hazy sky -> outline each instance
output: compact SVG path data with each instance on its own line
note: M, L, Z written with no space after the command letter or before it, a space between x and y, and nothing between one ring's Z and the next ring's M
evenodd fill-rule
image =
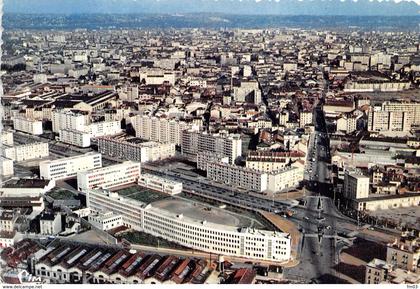
M415 0L416 2L401 1L383 0L379 1L375 0L266 0L4 0L4 12L32 13L61 13L70 14L79 13L179 13L212 12L236 14L267 14L290 15L420 15L420 0Z

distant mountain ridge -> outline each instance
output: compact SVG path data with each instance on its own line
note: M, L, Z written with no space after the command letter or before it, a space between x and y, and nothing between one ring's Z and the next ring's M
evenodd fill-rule
M344 1L336 0L262 0L258 1L252 0L4 0L4 11L7 13L37 13L72 14L99 13L163 13L167 14L186 13L223 13L243 15L333 15L360 16L416 16L420 15L420 6L414 2L402 1L398 3L393 1L361 0L356 1L348 0Z

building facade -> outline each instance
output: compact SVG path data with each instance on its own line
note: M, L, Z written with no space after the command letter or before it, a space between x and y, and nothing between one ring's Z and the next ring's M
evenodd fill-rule
M354 200L355 199L360 199L367 198L369 195L369 181L370 181L369 177L356 173L352 173L346 172L344 182L344 196L345 198Z
M86 131L91 134L89 135L93 138L98 137L109 135L114 135L118 134L122 132L121 126L121 122L119 121L106 121L104 122L98 122L88 125Z
M313 112L309 111L301 111L299 117L299 126L302 128L313 123Z
M0 175L5 176L12 176L14 173L14 169L13 160L0 156Z
M3 131L1 134L1 141L3 145L13 146L14 142L13 137L13 132L11 131Z
M300 160L304 161L306 154L298 151L283 152L261 151L249 151L246 161L246 167L252 169L265 172L273 172L278 171L283 169L291 163Z
M18 162L37 159L41 159L49 156L49 148L48 143L38 142L40 143L33 143L14 146L7 146L5 145L1 148L3 156L14 161Z
M14 119L13 117L13 127L15 130L24 132L30 134L35 135L39 135L43 134L43 125L42 121L26 119L26 118L19 117L15 117Z
M112 165L107 167L99 168L87 171L81 171L77 173L77 182L79 191L83 191L93 189L107 189L124 185L135 183L139 180L141 171L140 167L140 163L129 161L127 161L121 164Z
M45 213L41 215L40 220L40 234L45 235L54 235L59 234L62 230L62 217L60 213L54 213L50 212L52 213Z
M59 133L59 131L64 129L80 131L85 131L86 127L89 123L89 113L80 111L58 110L60 111L52 111L52 129L54 133Z
M136 137L157 142L164 143L172 143L177 145L181 145L182 131L187 129L191 129L194 127L198 130L199 126L194 124L179 120L146 116L142 115L139 115L134 118L133 122L136 133Z
M366 265L365 280L365 284L379 284L386 280L388 277L389 272L392 270L391 266L386 262L382 260L378 259L374 259Z
M147 142L143 142L137 143L124 140L119 140L107 137L97 138L98 144L98 149L100 153L104 154L109 156L127 160L138 161L142 163L152 161L156 161L166 159L175 156L176 151L175 148L175 144L167 143Z
M228 134L224 133L220 134L209 134L204 132L200 132L189 130L184 130L182 134L182 142L181 146L182 154L194 161L195 161L199 152L207 151L218 155L229 156L229 163L233 164L237 158L242 155L242 141L239 135Z
M122 216L118 214L119 215L117 215L112 212L92 212L88 217L88 222L98 229L106 231L109 230L122 226L123 222Z
M138 180L138 184L143 187L144 187L160 192L167 194L172 195L180 194L183 190L183 186L181 182L178 182L154 175L148 174L142 173L144 174L141 174Z
M419 263L420 259L420 238L416 236L402 236L399 240L387 246L387 254L386 261L390 264L399 268L413 272L420 272L420 267Z
M208 163L207 170L207 178L216 181L229 185L241 188L255 191L260 192L267 190L268 178L268 174L266 173L238 166L224 163L216 163Z
M229 157L221 155L219 155L206 151L202 151L204 152L199 152L197 155L197 168L206 172L208 163L214 162L219 163L229 163Z
M281 170L272 172L268 174L268 184L267 189L271 192L277 192L282 191L296 187L297 187L304 177L304 171L303 167L297 167L291 166L293 167L288 167Z
M80 172L98 168L102 167L102 155L99 153L87 153L87 154L53 160L44 161L39 163L40 171L40 176L45 179L52 180L57 180L69 178L76 177L77 173Z
M88 132L73 130L67 129L63 129L59 131L59 138L61 142L73 145L79 147L86 148L91 146L91 134Z

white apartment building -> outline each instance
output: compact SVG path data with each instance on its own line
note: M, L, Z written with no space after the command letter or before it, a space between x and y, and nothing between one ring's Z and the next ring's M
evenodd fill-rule
M78 172L85 171L102 167L102 155L99 153L88 153L86 154L54 160L43 161L39 163L40 171L40 176L45 179L53 180L57 180L69 178L76 176Z
M368 198L369 194L369 181L370 181L369 177L365 176L361 174L357 173L346 172L344 180L344 197L348 199L359 199Z
M412 123L412 119L408 111L404 112L405 111L397 111L389 112L391 111L382 110L378 107L374 108L376 109L371 109L368 114L368 130L374 132L406 132L410 131Z
M389 272L392 271L392 265L391 265L386 262L382 260L378 259L375 258L367 264L366 263L365 280L365 284L380 284L384 282L387 278Z
M268 191L273 192L277 192L292 188L297 187L304 177L304 167L295 167L291 166L293 167L288 167L276 172L271 172L268 176Z
M141 174L138 180L138 184L143 187L144 187L160 192L167 194L172 195L180 194L183 190L183 186L181 182L178 182L154 175L148 174Z
M61 130L66 129L70 130L85 131L86 127L89 123L89 116L87 112L75 111L62 110L58 111L52 111L52 128L53 132L57 133Z
M277 115L277 116L279 120L279 125L286 126L286 125L289 121L289 118L290 116L288 111L283 111L281 112Z
M59 139L61 142L84 148L90 147L91 145L91 134L88 132L73 130L67 129L63 129L59 131Z
M40 216L40 234L45 235L54 235L59 234L62 230L62 220L61 222L62 217L60 213L46 213Z
M2 156L3 156L12 160L18 162L37 159L41 159L49 156L49 148L48 143L38 142L40 143L33 143L14 146L9 146L3 145L1 149L2 151Z
M420 102L399 102L385 101L382 105L382 109L383 111L394 112L402 112L407 113L409 119L406 121L412 125L420 125Z
M13 176L14 174L14 169L13 160L0 156L0 175L5 176Z
M358 121L361 117L361 115L357 116L350 116L346 115L341 117L337 120L337 131L343 131L347 133L351 133L357 130L357 125Z
M153 117L141 115L134 116L133 122L136 133L136 137L157 142L164 143L173 143L177 145L181 144L182 135L182 131L188 129L193 129L198 130L199 126L195 124L183 121L172 119Z
M206 151L202 151L204 152L199 152L197 155L197 168L201 170L206 171L207 169L207 164L211 162L222 163L229 163L229 158L226 156L214 154L214 153Z
M259 104L262 102L262 93L259 87L259 83L256 81L242 81L239 87L235 87L233 88L233 92L234 100L238 102L246 102L250 103Z
M175 144L168 143L146 142L137 142L138 140L129 141L125 140L119 140L107 137L101 137L97 138L98 144L98 150L103 154L114 157L127 160L138 161L142 163L152 161L156 161L166 159L175 156L176 151Z
M301 111L299 117L299 126L302 128L313 123L313 113L310 111Z
M156 71L147 70L149 71L139 71L140 81L144 81L146 85L161 85L165 82L169 83L170 85L174 85L175 83L176 78L175 73L171 72L167 72L159 70L154 70Z
M199 152L207 151L219 155L229 156L229 161L232 165L236 159L242 155L242 141L239 135L223 133L217 134L209 134L205 132L200 132L189 130L185 130L182 134L182 139L181 148L182 154L189 158L193 161L195 161Z
M410 89L411 85L410 81L349 81L345 83L344 92L373 92L377 91L384 92L393 92L405 90Z
M119 121L108 121L104 122L100 122L92 123L88 125L86 131L89 132L92 138L97 137L99 137L109 135L114 135L118 134L122 132L121 126L121 122Z
M122 132L121 125L121 121L108 121L104 122L99 122L84 126L83 130L65 129L59 130L59 137L60 141L66 143L85 148L90 147L91 143L91 138L99 137L118 134Z
M13 119L13 126L15 130L24 132L30 134L35 135L39 135L43 134L43 125L42 121L28 119L21 117L16 117L14 118Z
M272 121L268 119L256 119L258 120L248 121L246 124L248 128L253 128L257 131L260 129L271 129L273 126Z
M223 163L216 163L208 163L207 170L207 178L216 181L229 185L241 188L255 191L260 192L267 190L268 179L268 175L267 173L254 170L247 168L229 164Z
M1 141L3 145L13 146L14 142L13 137L13 132L11 131L3 131L1 134Z
M109 211L105 212L93 212L88 216L88 220L91 225L101 230L107 231L118 227L123 225L123 220L122 215L118 214L114 214L113 212Z
M291 239L289 234L272 231L259 230L248 228L241 228L220 224L213 223L200 219L196 219L178 214L169 211L158 207L154 207L152 203L148 205L132 199L121 197L116 193L104 191L89 191L87 195L87 205L92 209L99 211L110 211L123 216L124 225L128 226L135 230L141 231L179 244L197 250L222 255L243 257L260 260L281 261L285 261L291 259Z
M300 160L305 161L306 154L302 152L298 151L279 152L267 151L249 151L246 161L246 167L252 169L260 171L269 173L279 171L283 169L293 162Z
M140 163L129 161L123 163L95 169L87 171L82 171L77 173L77 182L79 191L83 191L93 189L100 189L98 188L107 189L112 188L128 184L135 183L139 180L140 175L141 171L140 167Z

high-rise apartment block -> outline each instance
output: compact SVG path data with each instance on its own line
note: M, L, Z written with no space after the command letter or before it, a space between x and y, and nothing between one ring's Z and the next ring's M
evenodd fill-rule
M182 152L185 156L190 158L191 160L195 161L198 153L206 151L211 152L217 155L229 156L229 161L232 165L237 158L241 156L242 152L242 141L239 135L223 133L216 134L212 134L204 132L193 131L191 130L183 131L182 138L181 148Z

